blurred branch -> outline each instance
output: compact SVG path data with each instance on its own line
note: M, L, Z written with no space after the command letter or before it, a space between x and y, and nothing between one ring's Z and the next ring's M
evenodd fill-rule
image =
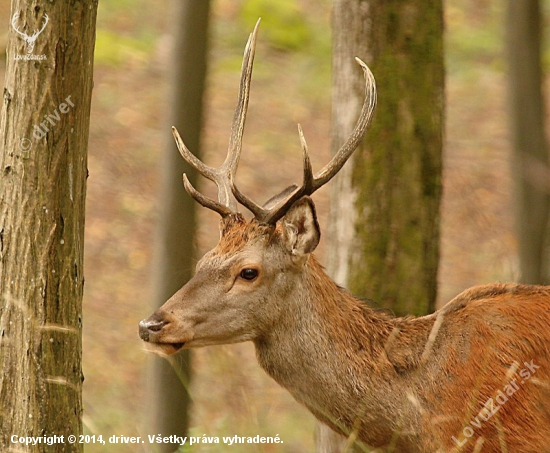
M193 185L196 181L196 171L188 166L179 155L171 133L171 126L176 126L189 149L200 158L200 138L202 126L203 96L206 76L207 44L210 4L209 0L175 0L172 5L174 9L174 42L170 86L170 108L164 128L168 142L161 163L161 187L160 200L161 210L155 245L155 263L153 267L154 290L153 309L159 307L192 277L194 267L195 221L195 201L184 192L181 176L186 172ZM164 436L176 435L184 438L188 431L190 398L188 391L191 364L189 351L183 351L170 362L158 357L152 358L150 397L151 433L160 433ZM159 452L168 453L173 451L173 446L165 444L159 447Z

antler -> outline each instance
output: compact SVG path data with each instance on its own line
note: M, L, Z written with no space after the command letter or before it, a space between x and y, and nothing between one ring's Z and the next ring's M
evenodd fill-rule
M333 178L347 161L361 141L371 121L376 103L376 88L374 76L364 62L356 58L364 73L366 84L365 90L366 94L361 113L356 125L350 136L327 165L315 175L313 174L306 142L300 124L298 128L303 154L303 181L301 186L293 185L287 188L271 199L262 207L240 192L231 180L232 190L237 200L254 214L256 219L263 223L274 224L284 215L296 200L306 195L310 195Z
M218 198L217 202L203 195L192 186L186 174L183 175L184 186L187 192L201 205L217 212L223 217L237 212L237 202L231 188L235 173L237 169L242 147L242 140L248 104L251 78L254 58L256 38L260 20L258 20L245 48L242 67L238 102L232 125L228 151L225 161L218 169L206 165L202 162L187 149L175 127L172 130L178 148L183 158L202 175L215 183L218 189Z
M218 201L213 200L198 192L191 184L186 174L183 175L184 186L187 192L201 205L217 212L223 217L237 212L237 201L249 209L261 223L275 224L284 215L296 200L306 195L310 195L333 178L348 160L362 139L370 123L376 103L376 86L374 77L365 63L358 58L355 59L363 69L366 82L366 95L358 121L350 136L327 165L313 176L307 145L300 125L298 125L300 140L303 152L303 181L301 186L292 185L273 197L262 207L240 192L234 183L242 146L242 139L248 104L251 78L257 33L260 20L258 20L253 32L250 36L245 49L242 68L238 103L233 120L228 151L225 161L219 168L208 167L188 150L175 127L172 130L178 148L183 158L202 175L216 184L218 189Z

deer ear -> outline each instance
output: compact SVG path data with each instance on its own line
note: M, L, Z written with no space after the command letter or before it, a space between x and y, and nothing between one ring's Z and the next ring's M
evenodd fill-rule
M320 231L316 215L315 207L310 197L304 196L295 202L289 210L281 220L283 232L283 240L290 253L298 257L303 257L314 251L318 244L320 239Z

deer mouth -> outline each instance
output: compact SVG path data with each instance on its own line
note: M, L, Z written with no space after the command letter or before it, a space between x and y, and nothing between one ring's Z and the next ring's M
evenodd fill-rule
M170 327L174 327L163 313L155 312L152 316L139 322L139 336L146 344L146 349L151 352L165 356L173 355L182 349L188 340L184 341L176 341L181 339L182 335L170 332Z
M180 351L185 346L185 342L175 343L158 343L146 342L146 350L153 353L157 354L161 356L170 356Z

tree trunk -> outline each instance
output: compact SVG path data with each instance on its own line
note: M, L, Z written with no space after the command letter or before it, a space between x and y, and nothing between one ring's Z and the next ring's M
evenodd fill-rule
M414 314L421 315L434 310L437 291L437 272L439 257L439 213L441 188L442 145L444 109L443 22L442 0L420 0L396 1L378 0L359 3L368 6L368 19L364 27L363 43L368 46L367 57L378 84L379 101L373 122L364 147L357 153L352 176L352 185L356 191L355 251L350 258L349 288L354 294L373 298L383 307L391 308L397 315Z
M425 314L435 309L439 252L439 236L444 110L443 9L442 0L368 0L335 0L333 10L333 153L351 132L359 113L364 95L362 74L352 58L357 55L368 63L377 81L378 103L370 130L353 158L335 179L332 188L328 235L328 271L338 283L349 288L356 296L372 298L382 307L391 309L397 314ZM352 442L329 432L328 428L321 426L317 444L319 453L352 452ZM364 451L357 445L353 451Z
M208 19L210 2L206 0L174 1L174 30L175 40L171 84L169 121L166 127L167 144L162 163L160 200L162 207L156 243L154 274L154 309L158 308L193 276L195 244L195 202L184 190L182 180L183 172L187 174L194 185L197 173L185 163L175 145L170 129L172 125L176 126L189 149L199 156L203 98L206 72ZM188 392L190 373L190 351L185 351L168 360L157 357L153 358L150 383L152 425L154 434L186 436L188 427L190 398ZM165 443L161 452L173 452L175 447Z
M0 129L0 370L0 451L27 451L27 447L12 442L11 436L64 436L63 443L53 446L42 444L32 447L32 452L82 452L82 445L69 443L67 436L81 434L82 390L81 350L83 275L83 251L87 156L97 1L54 2L43 0L32 1L12 0L12 11L15 27L30 37L47 22L42 32L27 42L11 28L8 39L7 64Z
M507 30L507 41L509 72L510 117L513 148L513 171L516 181L516 219L521 279L523 283L537 284L550 283L548 231L550 200L548 188L549 162L548 149L544 129L543 96L542 91L540 6L538 0L515 1L509 0L508 5Z

